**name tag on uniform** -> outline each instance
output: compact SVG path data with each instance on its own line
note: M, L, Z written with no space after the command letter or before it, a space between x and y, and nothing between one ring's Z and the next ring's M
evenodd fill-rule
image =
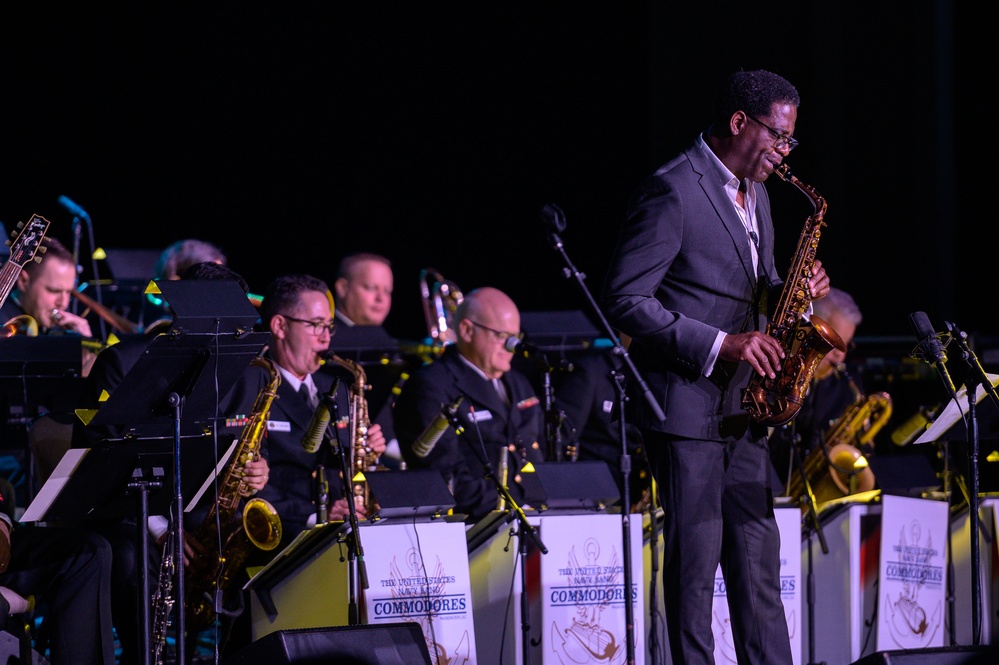
M291 426L289 421L273 421L269 420L265 422L268 431L281 432L291 432Z
M480 411L470 411L469 416L471 421L474 422L484 421L492 419L493 417L490 411L486 410Z

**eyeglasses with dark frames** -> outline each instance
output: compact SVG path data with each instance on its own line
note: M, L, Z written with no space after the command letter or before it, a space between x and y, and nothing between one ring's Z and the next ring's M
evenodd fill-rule
M523 332L511 333L513 332L500 331L484 325L468 318L470 323L474 326L481 328L490 332L501 342L505 342L509 337L514 337L522 341L525 335Z
M751 115L747 114L748 118L761 125L768 130L775 139L773 148L777 150L787 147L789 153L800 144L797 140L773 128Z
M332 336L336 329L336 323L332 321L328 322L308 320L294 317L287 315L283 315L285 319L292 321L301 323L311 327L312 334L319 337L323 331L327 331Z

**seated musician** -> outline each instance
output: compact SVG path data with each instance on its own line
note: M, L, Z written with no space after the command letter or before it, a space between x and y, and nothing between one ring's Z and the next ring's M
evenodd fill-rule
M94 340L90 320L69 310L77 285L77 268L72 254L57 238L45 237L35 257L41 256L40 262L29 261L18 273L15 287L0 309L0 320L4 321L5 334L48 335L72 334L82 337L81 376L87 376L101 344Z
M87 523L110 542L113 554L111 607L114 623L122 646L121 665L142 662L140 634L144 627L139 625L135 607L141 573L135 522L131 517L121 521L107 520L93 520ZM112 394L156 337L148 332L142 335L131 335L101 352L90 375L84 383L81 406L86 409L99 409L102 391ZM172 425L144 425L136 427L132 424L98 426L78 421L74 424L73 441L74 447L90 447L106 440L118 440L126 436L145 437L172 436ZM213 261L207 261L187 267L181 278L187 280L231 280L237 282L245 293L249 286L238 273ZM170 533L168 520L163 516L149 516L150 559L147 563L148 572L155 586L160 566L159 553ZM217 411L228 416L250 413L257 395L256 391L245 393L233 387L222 399ZM246 462L243 468L246 497L262 489L267 485L269 471L266 456ZM197 537L197 528L207 508L203 499L196 511L186 516L185 566L197 555L204 556ZM239 435L243 428L236 418L229 418L217 426L217 433ZM203 430L204 424L182 422L181 434L186 437ZM243 373L256 377L259 373L256 367L250 367ZM189 639L187 645L194 646L195 640Z
M340 332L331 345L331 350L346 358L360 362L369 370L371 390L368 396L372 409L372 421L380 425L386 437L387 447L380 459L386 468L399 469L402 463L401 451L393 428L391 415L394 402L393 388L405 370L405 365L398 352L398 342L384 330L383 325L391 310L394 278L390 260L382 255L368 252L359 252L345 256L340 262L333 288L335 295L335 307L334 316ZM361 349L381 353L374 363L359 356ZM351 344L358 349L358 356L353 357L347 352Z
M510 337L520 337L520 313L512 299L497 288L483 287L466 294L455 312L456 343L446 346L439 359L414 371L403 386L394 410L394 424L408 468L428 468L441 470L449 482L456 500L455 513L465 513L472 520L478 520L499 507L499 496L494 482L487 477L486 463L500 480L507 475L514 500L522 501L515 480L525 464L544 461L544 411L529 379L510 365L514 354L505 346ZM432 446L420 436L447 406L460 399L455 416L462 429L461 435L450 425Z

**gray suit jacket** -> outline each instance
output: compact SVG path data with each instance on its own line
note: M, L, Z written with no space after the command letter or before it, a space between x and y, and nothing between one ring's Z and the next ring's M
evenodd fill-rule
M747 232L724 189L724 176L695 143L646 179L635 193L605 279L601 305L611 325L634 339L628 351L666 416L660 423L643 399L630 400L639 426L688 438L718 440L741 436L750 422L741 405L741 393L749 382L751 370L747 364L717 362L710 378L702 375L718 330L730 333L766 329L767 288L781 285L773 259L774 237L769 198L762 184L754 184L757 202L755 214L759 230L760 278L753 268Z

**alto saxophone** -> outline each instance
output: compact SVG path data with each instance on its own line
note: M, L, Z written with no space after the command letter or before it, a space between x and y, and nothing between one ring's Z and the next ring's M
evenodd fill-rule
M793 257L790 272L766 332L779 342L786 355L774 379L754 373L742 397L742 404L753 421L771 426L781 425L790 421L799 411L815 370L822 358L833 348L846 352L846 346L840 337L827 323L817 316L804 319L812 300L808 284L811 278L822 227L826 225L823 219L827 206L826 201L811 187L802 183L791 174L788 166L783 163L776 167L774 172L780 179L792 184L812 201L815 212L807 219Z
M361 497L365 508L370 516L376 509L364 474L378 469L378 454L368 445L368 430L370 426L367 402L365 395L370 388L363 367L357 362L331 354L329 360L351 372L354 378L350 390L350 400L348 422L348 430L352 435L351 458L351 472L352 476L349 480L353 497Z
M281 521L272 504L263 499L253 498L245 504L240 523L234 520L240 500L247 487L242 475L246 463L259 459L261 442L266 429L267 416L281 381L280 373L268 359L256 358L250 363L267 369L270 377L268 385L258 394L249 418L241 434L239 443L227 468L218 497L195 536L206 552L205 556L194 561L186 569L186 626L194 633L209 628L217 618L215 600L220 590L224 594L231 586L237 572L254 546L267 552L278 546L281 540Z

